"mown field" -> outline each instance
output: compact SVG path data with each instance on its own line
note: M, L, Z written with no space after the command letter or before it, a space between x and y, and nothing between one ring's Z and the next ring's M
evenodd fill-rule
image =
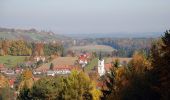
M26 56L0 56L0 63L3 64L7 67L13 67L17 65L19 63L24 62Z
M115 49L109 46L103 45L88 45L84 46L74 46L70 48L69 49L69 50L76 51L82 51L95 52L108 52L109 53L115 50Z
M39 70L45 70L49 69L49 68L52 62L54 65L54 67L61 66L74 65L75 63L78 59L77 57L59 57L57 58L56 58L50 62L48 63L46 63L42 65L38 68L36 69Z

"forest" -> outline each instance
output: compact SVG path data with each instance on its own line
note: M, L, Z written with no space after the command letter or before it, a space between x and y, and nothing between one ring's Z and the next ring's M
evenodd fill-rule
M64 49L62 45L58 43L53 43L49 42L51 43L37 42L29 42L22 40L11 40L1 39L0 42L0 55L3 56L7 55L16 56L49 56L53 54L61 54Z

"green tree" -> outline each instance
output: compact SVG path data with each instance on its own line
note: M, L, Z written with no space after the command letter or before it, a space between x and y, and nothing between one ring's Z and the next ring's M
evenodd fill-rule
M107 89L104 89L102 90L104 95L104 98L110 99L113 98L116 100L118 100L119 96L118 98L118 90L116 77L117 75L116 69L117 70L119 66L119 61L117 58L114 63L113 61L112 63L112 67L111 67L109 72L107 73L106 74L104 78L104 80L106 84Z
M30 97L34 100L99 100L101 95L101 94L100 90L97 90L96 87L95 83L91 81L89 77L83 72L74 71L67 77L46 77L39 80L32 86L30 94L30 96L27 89L25 90L23 90L24 96L26 93L26 97Z
M31 94L30 88L28 88L26 83L25 82L27 81L24 81L24 85L20 91L19 92L19 96L16 98L19 100L30 100L31 98L30 92Z

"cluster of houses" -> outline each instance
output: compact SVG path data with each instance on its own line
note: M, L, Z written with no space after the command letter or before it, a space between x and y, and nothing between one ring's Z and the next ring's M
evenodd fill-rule
M9 69L4 66L4 64L0 64L0 73L4 73L6 75L12 75L19 74L23 72L23 69L19 68Z
M70 65L66 63L65 65L65 63L62 65L54 65L53 69L50 69L50 68L46 66L47 67L40 67L34 70L33 73L34 75L38 75L45 74L48 76L63 75L65 75L70 74L73 69L77 69L80 70L84 68L90 61L90 54L86 53L83 53L78 56L78 60L77 60L79 65L81 65L81 67L78 67L78 65ZM112 66L111 62L107 63L105 63L104 59L100 56L98 60L98 64L96 69L95 71L100 75L98 76L103 76L105 73L109 71L109 70ZM5 74L8 75L12 75L22 73L23 69L19 68L19 67L12 70L13 69L9 69L5 68L3 64L0 64L0 72ZM44 62L46 60L45 57L41 56L35 56L33 60L37 62L41 60ZM30 65L32 64L31 62L27 62L26 65Z
M69 65L65 66L67 65L63 66L56 66L58 65L54 66L55 67L51 70L47 68L46 69L42 69L40 68L33 71L34 76L35 75L42 74L46 74L48 76L62 75L66 75L71 73L72 70L78 68L72 65Z
M45 62L46 58L43 56L36 56L35 55L34 60L37 62L41 60L44 62Z
M78 57L78 62L81 66L82 68L86 66L87 65L89 61L90 55L86 53L82 54Z

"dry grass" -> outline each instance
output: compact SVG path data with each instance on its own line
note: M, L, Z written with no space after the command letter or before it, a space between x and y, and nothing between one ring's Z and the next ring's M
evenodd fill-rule
M110 56L110 58L106 58L105 61L105 63L109 63L116 60L117 58L121 63L126 62L128 63L131 59L132 58L127 58L115 57L111 58Z
M76 57L59 57L57 58L52 61L48 63L44 64L38 68L36 69L39 70L45 70L49 69L51 63L53 63L55 68L55 66L61 66L74 65L76 61L78 58Z
M95 52L93 51L98 52L100 51L105 52L111 52L115 50L115 49L112 48L112 47L104 45L87 45L85 46L74 46L69 49L69 50L78 51L86 51Z

